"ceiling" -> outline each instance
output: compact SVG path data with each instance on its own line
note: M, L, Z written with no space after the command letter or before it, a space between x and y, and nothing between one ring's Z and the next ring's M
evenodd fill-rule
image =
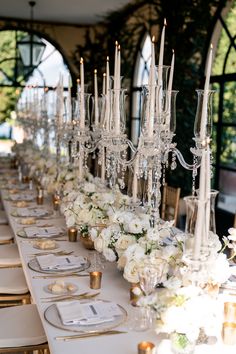
M36 4L34 8L34 19L40 21L61 23L76 24L93 24L100 21L107 13L113 10L117 10L126 4L130 3L132 0L36 0ZM18 19L30 19L30 8L27 0L8 0L0 2L0 18L4 17Z

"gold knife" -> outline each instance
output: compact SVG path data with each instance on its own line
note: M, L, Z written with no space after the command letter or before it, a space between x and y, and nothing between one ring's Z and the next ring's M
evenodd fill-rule
M66 341L76 339L81 339L85 338L98 336L109 335L121 334L128 333L124 331L112 330L108 330L110 331L98 332L84 333L76 335L60 336L54 338L57 340L61 340Z

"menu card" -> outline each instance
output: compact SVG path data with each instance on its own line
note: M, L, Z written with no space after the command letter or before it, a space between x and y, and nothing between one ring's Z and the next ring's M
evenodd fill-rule
M36 258L38 262L41 269L44 270L70 270L74 269L79 268L86 263L86 260L81 256L75 256L71 255L65 256L56 256L52 254L47 255L37 256Z
M39 227L35 226L33 227L29 227L25 228L25 232L27 237L42 237L46 238L49 237L56 236L62 233L62 229L59 227L53 227L55 226L47 227Z
M34 196L30 194L13 194L15 195L11 195L10 198L13 201L19 201L23 200L28 201L32 201L34 198Z
M64 302L58 303L56 304L61 320L64 325L72 325L76 324L85 325L91 325L98 324L114 320L115 316L121 316L122 312L120 308L116 303L100 301L93 301L84 303L78 302L80 301Z
M21 217L37 217L44 216L48 214L48 211L44 209L36 208L38 209L21 208L17 208L17 215Z

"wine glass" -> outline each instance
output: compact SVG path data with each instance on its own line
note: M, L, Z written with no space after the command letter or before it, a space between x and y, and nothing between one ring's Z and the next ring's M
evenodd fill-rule
M155 288L158 282L159 276L158 268L155 266L151 264L147 264L138 268L138 273L140 286L145 296L151 295Z
M151 296L157 286L162 280L164 272L167 262L160 258L156 258L148 257L143 265L138 268L139 283L140 287L144 295L140 302L144 304L140 306L141 317L139 326L139 330L145 330L151 328L153 323L153 312L151 308L147 305L148 303L147 296Z

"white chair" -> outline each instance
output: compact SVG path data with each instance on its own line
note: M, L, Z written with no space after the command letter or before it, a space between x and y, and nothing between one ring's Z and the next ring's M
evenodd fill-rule
M4 268L0 270L0 307L4 307L11 306L26 304L30 303L30 296L28 288L22 268Z
M18 248L16 244L7 244L9 245L4 245L0 246L0 268L14 267L18 267L21 266L21 261L20 256L18 250Z
M0 353L15 353L24 352L28 353L34 350L48 350L47 339L43 328L41 322L37 309L36 305L30 304L31 305L26 305L11 307L0 309Z
M14 236L14 234L10 226L8 225L0 225L0 245L4 244L8 244L13 242Z
M0 225L7 224L8 224L8 220L6 214L4 210L0 210Z

